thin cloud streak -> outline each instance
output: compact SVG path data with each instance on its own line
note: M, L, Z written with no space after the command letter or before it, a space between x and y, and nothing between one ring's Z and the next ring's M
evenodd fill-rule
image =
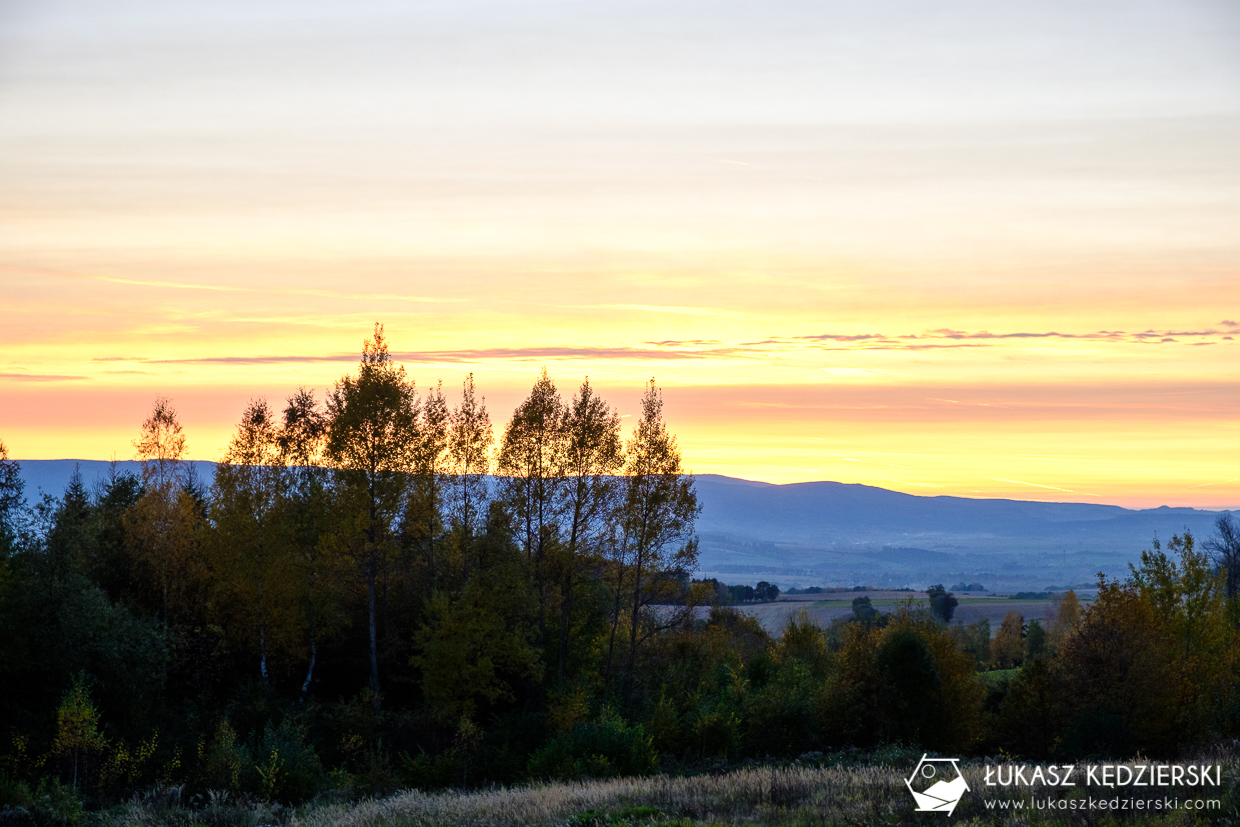
M706 307L608 303L610 304L591 304L569 305L565 306L580 309L632 311L695 316L703 316L725 318L738 318L742 316L727 309Z
M855 334L819 334L771 338L728 346L699 347L703 345L720 345L719 340L667 340L642 342L655 347L546 347L500 348L393 352L393 359L413 363L456 363L495 360L525 361L543 359L649 360L666 361L761 358L776 354L787 355L858 351L913 351L995 347L995 343L1007 340L1063 341L1086 340L1118 345L1213 344L1217 342L1180 342L1177 338L1203 338L1231 332L1215 330L1164 332L1149 330L1132 334L1119 331L1101 331L1093 333L1029 332L1005 333L973 332L944 329L927 333L892 336L877 333ZM163 359L115 356L95 357L92 362L136 362L148 364L254 364L351 362L357 359L356 353L244 356L206 356Z
M424 296L413 296L387 293L379 294L335 291L331 290L283 287L273 288L249 287L233 285L220 285L173 281L137 279L78 272L4 264L0 263L0 269L18 272L26 272L110 284L163 289L271 295L291 295L335 299L370 301L396 301L422 303L441 303L446 304L463 303L467 299Z
M999 482L1003 482L1022 485L1051 490L1061 491L1067 493L1077 493L1073 490L1069 489L1012 479L992 478L993 481Z
M695 359L722 356L743 356L748 354L737 348L724 348L707 351L686 351L646 349L626 347L601 348L575 347L533 347L529 348L501 348L443 351L392 352L391 357L397 361L413 363L451 363L483 361L493 359L524 361L543 359L607 359L624 360L641 359L672 360ZM134 361L146 364L264 364L330 362L357 362L357 354L346 354L267 356L216 356L168 359L157 359L114 357L99 357L93 360L101 362Z
M1151 329L1135 333L1105 330L1085 333L1068 333L1060 331L996 333L986 330L972 332L947 328L938 329L919 334L901 334L889 336L881 333L843 334L828 333L787 337L774 337L757 342L745 343L755 345L800 342L826 342L861 345L865 349L877 349L881 347L913 347L904 342L943 339L955 341L966 340L992 341L1034 339L1099 341L1121 343L1175 343L1176 337L1185 338L1226 337L1240 332L1234 325L1228 325L1229 329L1181 330L1158 331Z
M91 377L82 375L52 374L34 374L5 372L0 374L0 380L8 380L32 382L80 381L89 381Z

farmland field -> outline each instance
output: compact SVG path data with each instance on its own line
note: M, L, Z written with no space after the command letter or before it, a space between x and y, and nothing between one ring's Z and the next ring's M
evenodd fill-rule
M880 613L888 614L905 605L928 609L929 605L925 592L914 592L875 590L864 592L841 592L822 595L781 595L779 599L770 603L743 604L735 607L741 612L754 616L768 632L778 635L791 617L803 611L814 623L825 627L838 618L852 617L852 600L859 596L869 596L872 604ZM990 595L982 596L956 594L959 604L953 617L953 623L971 624L982 618L989 620L993 634L1007 613L1013 611L1021 613L1026 621L1035 620L1045 622L1048 608L1053 611L1058 604L1058 598L1047 600L1029 600ZM1092 595L1079 594L1082 604L1087 605Z

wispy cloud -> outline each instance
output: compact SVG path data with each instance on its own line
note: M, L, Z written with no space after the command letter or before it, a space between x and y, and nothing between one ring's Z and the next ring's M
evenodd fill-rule
M942 328L921 333L889 335L878 333L825 333L774 337L724 346L718 339L673 339L641 342L641 346L543 346L392 352L392 359L412 363L457 363L499 361L576 360L639 360L674 361L724 359L762 359L774 355L809 358L824 351L890 350L913 351L993 347L1006 340L1065 341L1085 340L1109 343L1151 345L1175 344L1204 345L1232 339L1220 330L1163 331L1149 330L1133 333L1106 331L1067 333L1057 331L1000 333ZM95 357L92 362L126 362L144 364L211 364L234 365L294 363L354 362L358 358L356 352L311 354L208 355L172 358L109 356ZM869 375L875 371L855 368L823 368L841 375Z
M646 312L680 315L722 317L733 317L738 314L719 308L691 306L606 303L608 304L592 304L570 305L580 309L595 309Z
M1196 488L1209 487L1217 485L1223 485L1234 482L1240 481L1240 478L1231 478L1231 479L1193 485L1189 486L1189 488Z
M289 295L360 301L389 301L423 303L463 303L465 299L459 298L388 293L375 293L289 287L258 287L161 280L141 279L32 267L0 264L0 269L103 283L146 288L285 296Z
M36 382L77 381L89 380L90 377L82 375L56 374L35 374L15 372L0 372L0 381L6 380Z
M719 340L691 339L693 340L674 340L646 341L644 344L662 347L695 347L705 345L718 345L723 343Z
M942 328L922 332L889 335L881 333L825 333L771 338L745 344L754 346L805 343L839 346L831 349L857 350L926 349L950 347L988 347L989 343L1010 340L1035 340L1090 341L1129 344L1176 344L1182 339L1213 339L1217 341L1229 341L1240 331L1234 323L1225 321L1226 329L1174 330L1147 330L1135 332L1104 330L1078 333L1055 331L1022 331L997 333L988 330L970 331ZM1214 344L1200 341L1188 344Z
M72 274L72 277L83 278L98 282L133 286L216 292L244 293L249 292L258 292L251 289L235 286L153 280L142 280L92 275Z
M1059 491L1069 493L1077 493L1071 489L1028 482L1019 480L996 478L992 478L993 481L1010 483L1051 490Z
M609 360L632 359L679 360L744 355L744 350L737 348L716 348L708 350L681 350L623 347L528 347L430 351L394 352L390 355L395 361L417 363L451 363L496 360L523 361L545 359L598 359ZM357 353L341 354L308 355L208 356L169 359L109 357L99 357L94 360L99 362L132 361L147 364L259 364L325 362L355 362L358 358Z

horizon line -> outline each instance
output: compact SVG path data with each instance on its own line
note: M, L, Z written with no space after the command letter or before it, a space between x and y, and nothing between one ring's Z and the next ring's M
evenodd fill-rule
M1055 505L1086 505L1117 508L1133 512L1184 509L1213 513L1240 512L1240 505L1211 507L1199 505L1193 506L1171 506L1166 504L1143 508L1137 508L1106 502L1087 502L1076 500L1032 500L998 496L969 496L961 494L917 494L869 484L826 479L784 482L773 482L766 480L738 477L712 472L693 473L684 471L686 476L701 477L710 476L732 481L776 487L823 484L844 486L863 487L895 494L926 499L939 498L950 498L983 501L1001 501ZM42 462L139 463L143 461L134 459L93 459L68 457L23 459L11 457L10 461L20 464L26 462ZM180 461L188 464L203 463L219 465L221 460L185 459ZM485 474L489 477L496 477L496 474Z

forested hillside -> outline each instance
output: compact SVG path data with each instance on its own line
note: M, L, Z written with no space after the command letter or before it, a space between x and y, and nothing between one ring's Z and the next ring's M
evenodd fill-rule
M1025 756L1175 753L1240 729L1235 563L1240 542L1228 517L1203 547L1188 533L1145 552L1127 580L1100 580L1098 600L1084 611L1069 591L1048 623L1011 613L993 637L988 624L950 625L955 599L943 588L931 590L929 611L910 605L884 616L858 596L851 617L822 628L795 617L777 639L726 604L747 594L713 581L694 581L698 503L652 379L627 441L615 411L585 382L567 399L544 372L493 442L490 414L470 377L452 403L437 385L418 393L377 328L355 372L342 378L322 401L299 389L280 405L251 401L209 486L185 472L186 436L166 399L134 431L141 476L118 471L93 490L74 478L61 496L26 500L18 467L0 444L0 800L72 822L82 806L103 806L156 784L181 786L187 795L242 794L287 804L325 795L364 796L406 787L468 786L530 779L634 775L893 743L963 754L999 749Z

